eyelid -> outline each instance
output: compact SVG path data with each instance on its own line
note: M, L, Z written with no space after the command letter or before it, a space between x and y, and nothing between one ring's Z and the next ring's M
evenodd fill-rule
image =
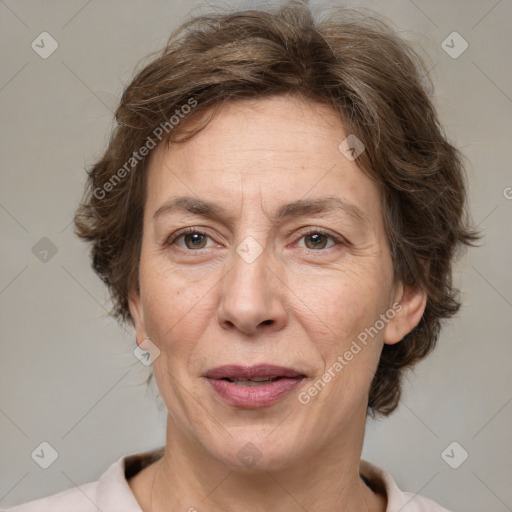
M192 227L183 228L175 232L168 237L165 242L165 245L172 245L177 240L181 237L190 233L195 233L200 234L209 238L213 241L217 243L212 235L205 228L201 228L192 226Z
M298 240L299 240L310 234L320 234L330 238L334 240L336 245L343 245L343 244L347 245L348 243L344 238L324 228L318 227L308 227L301 231ZM305 250L309 250L317 252L322 252L322 250L307 249ZM331 246L328 248L335 247ZM323 249L324 251L328 249Z
M313 234L320 234L332 239L335 243L335 245L347 245L348 241L339 235L320 227L309 226L301 230L298 237L294 243L308 235ZM171 245L181 237L187 234L192 233L200 234L209 238L213 241L218 244L214 237L210 234L206 228L190 226L179 230L174 233L166 240L165 245ZM318 252L322 252L334 246L317 250L305 248L304 250ZM183 249L196 252L202 250L207 249L207 247L195 250L191 249Z

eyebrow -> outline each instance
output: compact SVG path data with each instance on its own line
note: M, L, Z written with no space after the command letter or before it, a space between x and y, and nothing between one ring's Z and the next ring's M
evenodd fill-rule
M281 205L271 220L276 223L282 222L286 220L308 215L343 213L350 215L361 224L366 225L369 223L369 218L362 210L355 205L347 202L338 197L328 197L309 199L302 199ZM184 196L171 199L163 203L156 211L153 216L154 220L165 213L172 213L176 212L189 213L219 220L233 220L239 217L228 213L223 207L213 202L203 200L192 197Z

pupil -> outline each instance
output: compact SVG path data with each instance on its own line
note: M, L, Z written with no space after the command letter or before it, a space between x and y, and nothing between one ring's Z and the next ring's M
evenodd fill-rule
M322 244L322 237L325 235L319 234L313 234L308 236L309 240L311 241L314 248L318 248L319 246L323 246L322 247L326 244Z
M201 245L203 235L199 233L193 233L188 235L190 242L191 240L191 245L196 245L194 246Z
M193 233L187 235L193 246L201 245L201 242L203 242L203 235L199 233ZM322 245L322 237L325 235L320 234L316 233L318 234L313 234L308 237L314 247L318 247L318 246Z

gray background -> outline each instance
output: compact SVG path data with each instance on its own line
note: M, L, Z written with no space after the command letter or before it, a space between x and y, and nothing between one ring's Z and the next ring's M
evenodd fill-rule
M144 383L148 370L131 354L135 345L134 332L121 330L107 314L108 296L90 268L86 247L74 237L70 223L85 180L85 168L104 150L116 101L143 57L162 46L170 33L189 12L203 12L205 4L182 1L57 1L37 2L8 0L0 3L2 63L0 89L2 169L0 195L0 222L2 233L2 263L0 270L1 341L0 376L0 506L6 507L94 480L120 456L160 446L164 440L165 415ZM423 48L436 86L438 110L450 138L466 154L472 216L486 234L481 248L470 250L457 264L455 279L462 288L464 305L458 317L445 328L437 350L408 377L403 403L388 420L369 421L363 456L389 470L402 489L428 496L457 511L512 511L511 386L512 277L510 273L512 193L511 157L512 113L511 35L512 7L511 0L450 1L388 0L349 2L345 5L367 6L391 18L401 35ZM35 463L30 454L45 440L58 451L58 459L45 471ZM42 31L48 31L60 46L51 56L43 60L30 46ZM452 469L440 455L451 442L457 441L470 455L458 469ZM448 56L441 43L455 30L470 44L459 58ZM43 255L49 241L38 242L47 236L58 252ZM463 452L456 446L451 458L456 461Z

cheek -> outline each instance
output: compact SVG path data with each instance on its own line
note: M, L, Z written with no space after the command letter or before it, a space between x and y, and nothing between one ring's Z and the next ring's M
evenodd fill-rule
M389 286L385 273L379 270L377 265L368 260L358 264L346 265L347 270L334 269L329 272L321 272L314 276L300 276L296 281L297 296L301 298L304 304L302 318L303 328L313 334L313 330L318 333L314 336L327 351L342 350L365 329L373 325L387 306L386 300Z
M334 404L338 404L336 412L329 421L335 426L342 420L349 410L354 410L366 399L380 356L383 344L383 330L376 332L372 329L386 308L385 294L387 290L377 282L368 278L368 280L349 281L344 280L336 284L335 279L326 279L326 286L321 294L314 294L318 301L314 308L323 316L325 326L315 332L309 331L309 335L315 342L315 347L323 361L324 367L320 379L327 383L324 390L318 396L318 405L332 410ZM309 324L305 318L304 325Z
M184 423L188 417L197 415L195 402L191 402L187 393L183 393L183 385L190 389L189 376L189 363L197 347L197 343L207 329L212 313L213 294L207 292L212 286L206 286L203 280L180 277L180 272L160 271L156 268L147 267L145 272L141 272L141 293L144 298L144 315L146 328L149 338L159 347L160 355L153 363L153 372L160 393L167 407L168 412L176 421Z
M163 265L154 265L148 264L143 267L141 262L141 293L143 300L146 329L151 340L163 351L171 356L180 353L185 354L193 349L196 340L200 338L212 314L213 306L211 284L201 276L188 272L186 277L181 272L171 268L163 269ZM171 357L170 362L179 360Z

